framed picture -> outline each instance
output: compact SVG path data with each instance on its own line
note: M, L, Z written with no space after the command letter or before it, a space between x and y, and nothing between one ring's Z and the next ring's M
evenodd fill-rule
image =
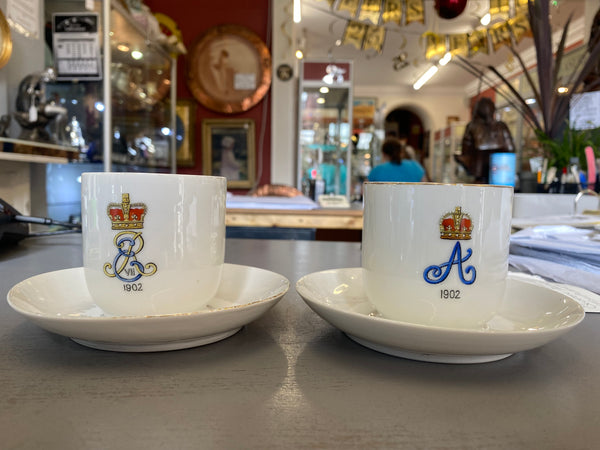
M193 167L195 163L194 132L195 122L195 102L191 100L178 100L176 106L176 156L177 166Z
M226 176L228 188L253 188L255 176L255 130L254 121L250 119L207 119L202 122L203 144L203 173L209 175Z
M353 112L352 119L353 117L354 128L362 129L366 129L374 122L377 106L377 98L367 97L354 97L353 102Z

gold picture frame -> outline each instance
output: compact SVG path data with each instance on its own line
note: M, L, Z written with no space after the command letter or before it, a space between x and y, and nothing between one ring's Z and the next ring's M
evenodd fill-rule
M176 109L176 158L177 166L186 167L193 167L195 164L195 137L194 133L196 116L196 103L192 100L177 100Z
M255 179L255 125L253 119L206 119L202 121L203 163L203 174L227 177L227 188L249 189L253 187Z

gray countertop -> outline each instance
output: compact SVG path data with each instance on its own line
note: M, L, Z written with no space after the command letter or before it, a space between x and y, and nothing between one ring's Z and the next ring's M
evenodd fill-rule
M552 449L591 449L600 446L600 317L590 314L575 330L542 347L491 363L471 365L451 365L419 362L385 355L358 345L309 309L293 288L300 276L329 268L360 266L360 243L228 239L225 262L262 267L288 277L292 288L274 308L230 338L210 345L177 351L153 353L123 353L95 350L43 330L12 310L4 300L0 304L0 447L4 449L126 449L269 448ZM82 265L81 238L77 234L25 239L16 247L0 249L0 296L4 299L10 287L35 274Z

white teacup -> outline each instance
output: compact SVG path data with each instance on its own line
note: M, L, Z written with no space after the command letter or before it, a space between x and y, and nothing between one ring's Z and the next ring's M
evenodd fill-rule
M508 186L474 185L423 183L364 183L364 219L362 245L362 261L365 289L369 300L384 317L405 322L434 326L457 328L479 328L496 313L503 297L508 269L508 259L512 209L513 188Z
M195 311L205 306L215 294L220 282L225 250L225 215L226 179L222 177L142 173L83 173L82 178L82 221L84 273L88 288L96 303L106 312L116 315L159 315Z

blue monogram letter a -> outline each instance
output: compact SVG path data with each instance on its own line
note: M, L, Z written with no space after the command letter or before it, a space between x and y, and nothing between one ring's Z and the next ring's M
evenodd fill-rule
M476 270L472 265L466 266L464 272L462 264L470 258L472 254L472 249L467 249L466 256L462 259L462 252L460 242L456 242L451 255L448 261L438 266L436 265L432 265L426 268L423 274L425 281L431 284L437 284L443 282L448 276L453 266L457 264L460 280L467 285L473 284L476 278ZM465 277L465 275L472 275L468 281Z

